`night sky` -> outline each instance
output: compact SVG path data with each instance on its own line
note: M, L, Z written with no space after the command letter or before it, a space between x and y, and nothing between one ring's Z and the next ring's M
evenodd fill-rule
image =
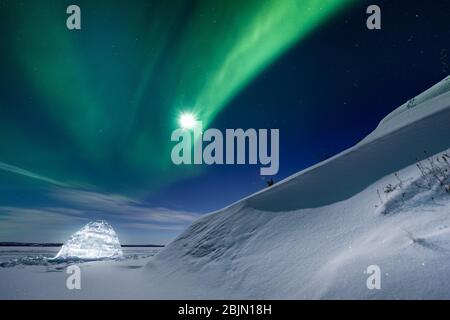
M450 74L450 1L341 1L335 0L171 1L34 1L0 0L0 241L28 241L45 242L62 241L91 219L103 218L112 223L123 243L167 243L202 214L219 209L265 187L268 177L259 176L260 165L175 166L170 159L171 148L170 133L179 126L177 120L181 112L193 112L209 128L280 128L280 171L273 178L276 182L355 144L373 130L381 119L398 106ZM66 29L66 7L71 4L80 5L82 13L82 30ZM382 30L366 29L366 7L374 3L381 7Z

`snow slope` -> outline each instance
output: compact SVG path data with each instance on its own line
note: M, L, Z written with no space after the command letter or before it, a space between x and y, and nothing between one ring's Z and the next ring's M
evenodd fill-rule
M425 190L420 187L424 178L415 164L417 158L426 158L424 150L431 156L450 148L450 78L447 78L388 115L371 134L355 146L321 163L298 173L271 187L200 219L149 262L146 268L147 275L142 281L144 297L152 298L376 298L450 298L450 197L437 183ZM381 273L381 290L369 290L366 285L367 276L364 272L369 265L379 265ZM387 185L399 186L399 178L402 185L392 192L384 193Z

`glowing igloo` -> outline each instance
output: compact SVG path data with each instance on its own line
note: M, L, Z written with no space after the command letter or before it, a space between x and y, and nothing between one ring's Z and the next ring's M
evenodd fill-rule
M123 254L118 237L111 225L107 222L103 220L98 220L96 221L91 221L81 229L71 236L69 240L64 244L54 259L78 259L91 260L111 258L119 258L123 256Z

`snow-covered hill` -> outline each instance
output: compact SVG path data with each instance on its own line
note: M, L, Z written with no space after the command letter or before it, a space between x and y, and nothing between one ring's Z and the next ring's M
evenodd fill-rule
M401 106L385 118L371 134L355 146L321 163L300 172L271 187L200 219L149 262L143 282L145 297L172 298L444 298L450 298L450 195L447 191L448 171L445 152L450 146L450 76L420 95ZM369 290L366 285L367 276L364 272L372 264L381 268L381 290Z

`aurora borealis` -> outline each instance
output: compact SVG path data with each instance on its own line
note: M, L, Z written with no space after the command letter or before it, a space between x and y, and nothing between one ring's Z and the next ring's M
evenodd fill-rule
M168 1L135 1L131 4L120 1L81 1L77 4L82 8L82 31L70 31L64 28L66 2L54 1L23 3L8 1L4 6L9 17L4 23L3 30L10 30L9 51L21 75L20 84L30 88L24 94L31 101L25 101L31 110L27 114L38 127L14 125L25 141L15 155L8 146L5 162L63 181L69 180L82 186L92 184L111 190L149 188L158 183L166 183L171 170L169 138L179 112L186 109L195 112L206 125L227 103L238 92L268 64L347 1L302 1ZM125 177L132 181L125 183L118 182ZM48 133L57 136L49 142ZM3 101L6 109L12 101Z
M139 229L130 241L150 242L166 241L198 215L197 211L216 209L231 199L236 200L261 187L253 185L229 193L229 197L202 209L190 202L194 196L179 191L187 186L198 195L223 176L238 179L247 168L176 167L170 160L171 148L170 134L178 125L178 116L184 112L192 112L208 126L213 123L216 127L279 127L281 135L290 136L284 143L302 135L309 124L292 124L290 119L311 119L314 104L295 110L284 106L299 100L294 91L306 96L306 91L293 89L291 102L280 100L264 110L255 109L259 102L242 103L246 91L265 79L272 66L283 61L296 48L302 48L302 55L291 59L298 61L311 61L307 44L316 35L323 38L324 55L316 60L317 72L331 61L331 48L336 35L321 35L334 18L344 22L346 13L357 23L359 16L364 27L364 11L351 0L303 0L195 1L181 0L159 1L152 0L114 1L29 1L1 0L0 5L1 48L0 103L0 212L0 240L17 240L27 231L31 221L41 226L69 216L75 224L74 231L89 217L117 213L112 220L119 224L118 230L130 234ZM69 31L65 26L67 6L74 3L80 6L82 13L82 30ZM283 176L297 171L310 160L296 164L300 150L295 146L296 151L284 158ZM305 75L302 87L312 93L306 82L314 83L320 92L319 85L330 85L327 79L320 80L320 75L312 76L308 66L296 73ZM287 76L284 83L277 78L263 90L259 89L261 102L271 92L292 86ZM339 149L371 128L348 134L352 138L336 144ZM231 123L224 120L242 118L242 123ZM52 241L39 234L35 241ZM198 190L190 187L205 178ZM180 195L175 202L167 194ZM260 119L267 112L267 119ZM50 224L48 232L54 232Z

